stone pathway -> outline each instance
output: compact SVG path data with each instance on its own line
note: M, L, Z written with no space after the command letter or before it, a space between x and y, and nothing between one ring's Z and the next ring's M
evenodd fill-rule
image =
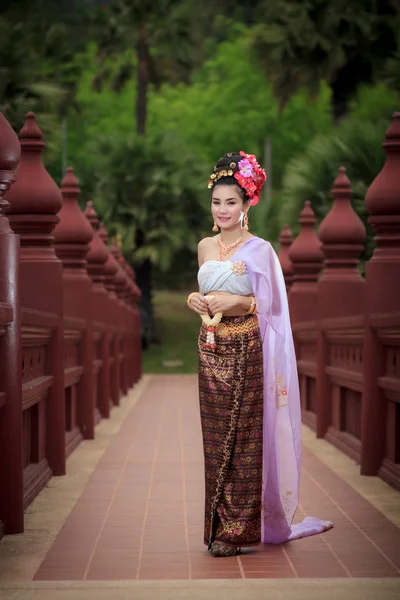
M300 508L297 516L313 515L334 521L334 529L324 534L278 546L262 546L247 550L239 557L216 559L209 554L202 542L203 512L203 465L196 376L151 376L138 402L128 413L117 434L113 437L34 576L35 581L56 580L80 581L225 579L288 578L398 578L400 574L400 530L359 493L308 449L304 449Z

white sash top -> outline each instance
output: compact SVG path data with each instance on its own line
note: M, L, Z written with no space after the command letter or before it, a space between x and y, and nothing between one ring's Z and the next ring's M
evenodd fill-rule
M226 261L210 260L203 263L199 269L198 274L199 291L203 295L212 292L221 291L245 296L253 294L253 291L249 274L248 275L246 265L242 260L232 261L228 260Z

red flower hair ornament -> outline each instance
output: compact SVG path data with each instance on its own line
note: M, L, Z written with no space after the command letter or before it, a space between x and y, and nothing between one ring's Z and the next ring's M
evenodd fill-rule
M258 163L255 155L247 154L240 150L240 154L244 159L238 162L238 170L234 174L235 179L237 180L239 184L245 191L250 200L251 200L250 205L255 205L258 203L261 193L262 188L267 178L266 172Z
M262 188L267 178L266 172L258 163L255 155L250 154L240 151L242 158L237 164L237 170L234 172L236 165L234 162L230 164L228 170L223 169L211 175L208 184L208 188L212 188L215 183L222 177L227 176L233 176L237 181L241 188L245 190L247 196L252 206L257 204L260 198Z

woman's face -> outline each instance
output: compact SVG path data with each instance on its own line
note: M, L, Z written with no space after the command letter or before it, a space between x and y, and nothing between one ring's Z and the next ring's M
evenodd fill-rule
M211 207L212 215L217 225L223 230L228 230L238 225L242 218L245 206L237 186L235 185L217 185L212 192Z

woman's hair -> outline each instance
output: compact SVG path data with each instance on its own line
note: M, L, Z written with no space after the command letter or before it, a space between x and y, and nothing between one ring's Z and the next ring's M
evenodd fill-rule
M235 185L244 203L250 200L248 196L247 196L246 192L238 183L233 174L239 170L238 162L244 159L239 153L233 152L224 155L217 163L214 168L214 173L216 174L224 170L226 171L231 170L233 175L229 176L224 176L217 180L213 185L211 189L211 194L217 186L226 185Z

